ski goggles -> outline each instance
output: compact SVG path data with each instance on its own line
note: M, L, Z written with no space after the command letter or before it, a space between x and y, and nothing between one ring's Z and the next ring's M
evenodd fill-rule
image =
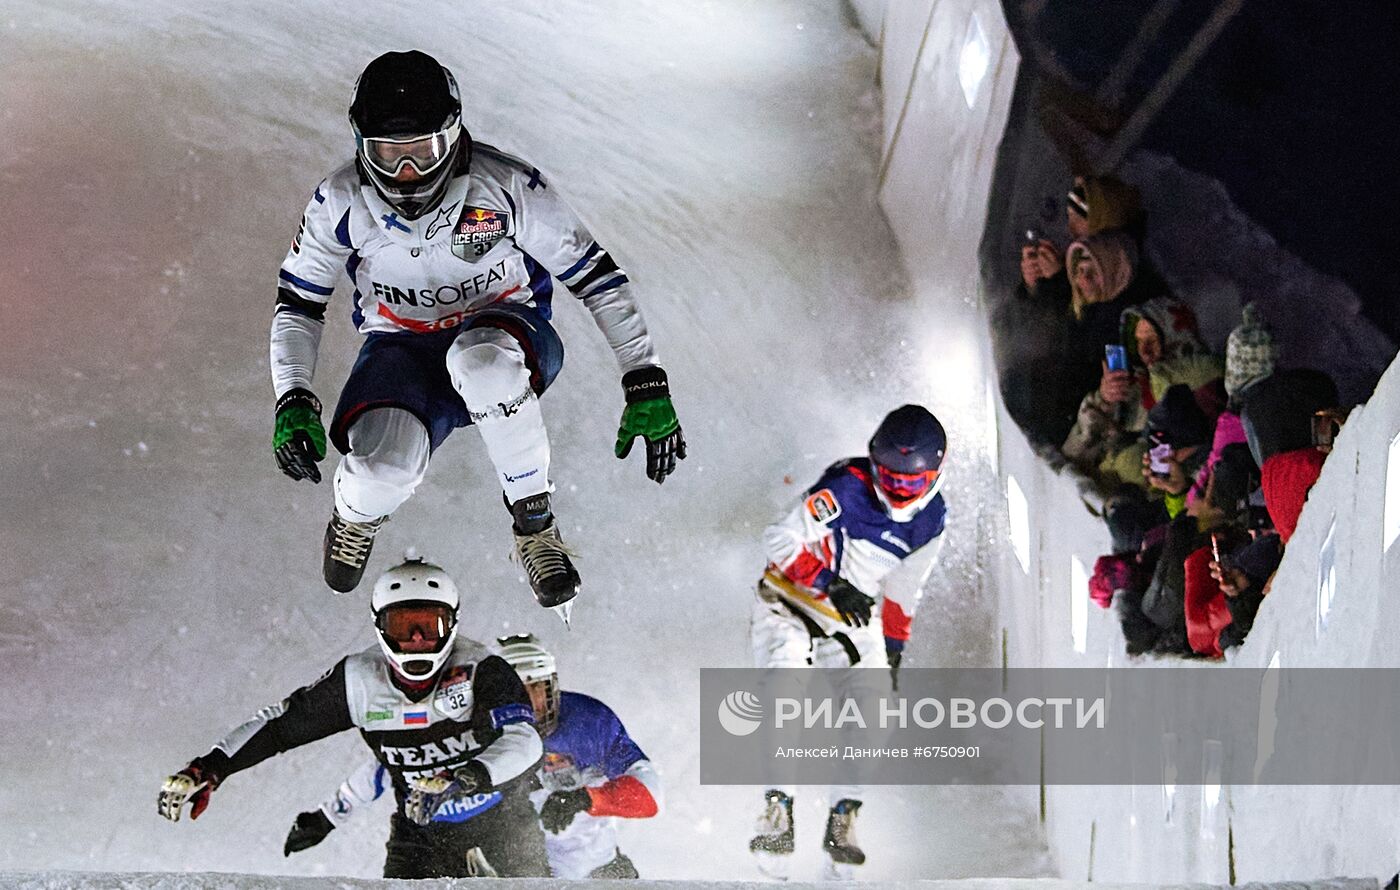
M359 137L358 141L364 161L378 172L390 178L398 176L407 165L421 176L432 172L449 157L459 135L460 127L455 122L442 130L423 136L395 137Z
M878 484L892 505L896 507L904 506L917 500L928 492L939 476L939 469L915 473L901 473L890 470L877 464L875 467Z
M445 604L433 602L409 602L391 604L376 614L376 625L381 635L393 651L406 654L425 654L439 652L450 637L456 621L455 611Z

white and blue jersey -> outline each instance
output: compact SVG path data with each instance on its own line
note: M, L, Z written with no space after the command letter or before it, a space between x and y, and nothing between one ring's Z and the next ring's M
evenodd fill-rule
M655 816L662 801L659 775L613 711L601 701L579 693L564 691L560 696L559 726L544 739L544 755L538 773L541 788L531 795L537 809L553 792L588 787L594 802L588 813L580 814L560 833L545 832L546 851L554 877L583 878L618 855L616 819ZM383 795L388 790L383 767L376 761L368 761L342 784L335 796L320 808L335 825L343 824L361 806ZM498 798L490 794L456 802L439 810L432 821L462 821L492 807Z
M352 318L360 333L432 333L463 328L475 314L496 305L517 304L535 308L544 319L550 318L555 277L584 303L607 339L623 372L658 363L627 275L593 237L536 167L478 142L464 154L438 207L415 220L404 219L362 176L352 160L317 185L277 275L277 305L270 336L273 383L278 396L295 387L311 388L326 308L338 282L345 277L353 288Z
M853 458L834 463L805 494L801 502L781 520L765 529L764 541L771 572L776 571L793 584L775 592L827 634L849 630L827 602L825 588L837 575L872 597L883 595L881 617L885 639L896 648L909 638L913 617L923 590L922 582L904 590L883 583L887 576L917 552L927 553L930 567L940 547L948 513L941 492L906 522L891 516L875 492L873 474L868 458Z

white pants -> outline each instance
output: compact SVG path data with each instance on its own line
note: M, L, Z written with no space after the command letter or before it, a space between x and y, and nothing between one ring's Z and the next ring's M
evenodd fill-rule
M524 350L512 335L498 328L482 327L462 332L447 351L446 363L454 387L461 396L485 444L507 499L511 502L550 490L548 476L550 449L538 399L532 389ZM366 522L392 513L411 496L426 472L430 451L429 434L417 417L402 408L387 407L369 410L354 420L347 433L351 452L341 459L334 478L336 511L346 520Z
M893 692L884 646L883 633L877 617L873 623L861 628L849 628L842 632L847 642L835 636L814 636L805 623L796 615L765 585L760 583L757 587L750 625L750 639L756 668L813 668L840 669L853 667L848 645L859 657L852 670L843 671L837 678L833 691L836 695L871 702ZM843 799L861 799L864 787L855 783L830 786L827 799L831 805ZM875 747L878 740L869 735L853 739L851 743L861 747ZM794 795L793 786L773 785L788 795ZM862 705L863 712L874 713L873 706ZM877 668L881 670L860 670L860 668Z

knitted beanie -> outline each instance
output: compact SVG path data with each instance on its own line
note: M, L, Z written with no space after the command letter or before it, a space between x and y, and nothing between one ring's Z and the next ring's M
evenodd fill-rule
M1276 348L1269 330L1260 321L1255 304L1251 303L1244 307L1242 324L1230 333L1227 341L1224 384L1227 394L1231 396L1248 385L1271 375L1274 371Z

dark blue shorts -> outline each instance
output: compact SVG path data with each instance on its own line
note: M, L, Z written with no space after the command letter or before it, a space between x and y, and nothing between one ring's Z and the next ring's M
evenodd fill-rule
M509 332L523 347L535 394L543 394L562 368L564 348L555 330L537 309L519 304L503 304L472 314L462 326L431 333L372 333L367 336L339 398L330 431L331 441L341 453L349 453L348 430L363 412L382 407L399 407L415 415L429 432L431 447L435 450L454 429L472 424L467 408L452 384L446 364L447 350L464 330L491 326Z

